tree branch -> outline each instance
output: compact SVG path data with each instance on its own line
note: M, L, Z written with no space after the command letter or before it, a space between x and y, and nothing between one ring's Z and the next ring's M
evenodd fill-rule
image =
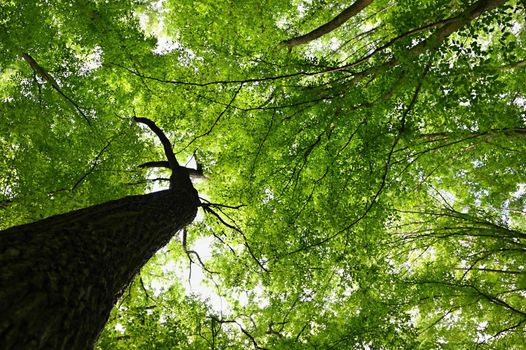
M479 0L459 15L445 21L445 24L435 31L430 37L408 50L409 57L416 57L427 51L436 49L452 34L485 12L493 9L505 3L508 0ZM380 74L386 69L398 66L400 63L399 59L394 58L378 66L374 66L354 74L353 81L355 83L361 80L366 76ZM350 68L357 64L355 62L333 69L333 71L343 70Z
M255 255L253 251L248 242L248 240L244 233L236 226L232 225L228 223L218 214L214 211L208 206L206 205L202 205L203 209L214 216L224 225L234 230L239 233L242 237L244 241L244 244L253 260L258 264L261 269L268 273L269 273L269 271L259 260Z
M164 150L169 166L172 171L178 171L179 164L172 149L172 145L162 130L151 120L147 118L133 117L135 122L144 124L147 126L156 134L163 146Z
M164 168L171 169L168 161L154 161L150 162L147 162L139 165L138 167L141 168ZM178 169L183 169L187 171L189 175L193 178L206 178L206 177L203 172L202 169L194 169L182 166L179 166Z
M216 274L218 273L209 269L208 269L197 252L193 250L189 250L187 247L187 232L186 228L183 229L182 238L182 247L190 262L190 263L194 263L194 262L191 257L191 254L195 255L202 269L206 271L211 274Z
M150 162L147 162L139 165L138 167L141 168L153 168L162 167L170 169L170 165L168 161L154 161Z
M363 213L349 224L342 229L320 240L305 247L299 248L287 254L294 254L323 244L331 240L342 233L350 229L366 217L377 202L378 198L382 193L387 183L387 178L392 162L392 157L403 132L407 115L409 114L414 107L418 99L422 84L427 73L428 65L424 71L408 106L401 115L401 126L393 141L385 163L380 185L371 200L367 205Z
M113 139L112 139L101 149L93 161L92 164L91 168L75 183L71 189L71 191L74 191L82 182L86 177L93 173L93 172L99 163L100 162L98 162L100 158L107 149L110 146Z
M294 47L300 45L305 44L316 39L333 31L342 25L350 19L356 15L373 2L373 0L358 0L343 11L332 20L308 33L282 42L282 44L288 47L289 51Z
M204 133L193 138L187 145L177 152L178 154L186 149L197 140L210 134L218 123L221 118L226 112L230 107L236 98L243 86L243 82L242 84L241 82L239 87L235 92L230 101L225 107L223 110L217 117L212 125L209 129L209 130Z
M259 346L254 336L251 335L238 321L234 320L227 320L219 319L213 316L212 315L212 319L215 319L215 321L221 324L228 323L235 324L238 326L242 333L244 333L251 341L255 349L263 350L267 350L266 348Z
M34 58L27 53L20 55L31 67L35 73L39 75L42 79L49 83L61 96L71 103L80 115L85 119L89 126L92 126L88 117L77 103L63 92L54 77L50 75L47 71L34 60Z

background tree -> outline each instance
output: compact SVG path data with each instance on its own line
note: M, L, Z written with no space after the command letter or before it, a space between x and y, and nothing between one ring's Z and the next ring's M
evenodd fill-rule
M174 241L146 267L112 316L99 344L100 348L126 348L151 341L146 334L156 334L155 346L284 348L354 348L519 347L524 327L524 233L525 7L523 1L385 1L333 3L314 1L222 2L202 0L197 2L165 1L161 3L117 2L110 4L57 2L45 8L38 3L4 5L2 65L3 113L7 118L2 130L4 207L1 211L4 227L143 191L150 183L134 165L161 158L148 135L130 126L130 114L152 118L169 134L181 159L197 154L208 180L197 187L211 202L228 204L238 209L222 208L221 219L232 228L228 229L212 213L187 230L187 247ZM211 284L230 306L220 313L205 302L188 296L166 266L188 260L188 249L199 237L213 237L211 257L202 264ZM290 51L281 44L325 25L357 4L366 4L335 29ZM78 105L87 119L20 55L28 54L55 79L62 92ZM170 287L154 289L159 280ZM147 177L161 177L148 168ZM31 21L37 12L42 21Z

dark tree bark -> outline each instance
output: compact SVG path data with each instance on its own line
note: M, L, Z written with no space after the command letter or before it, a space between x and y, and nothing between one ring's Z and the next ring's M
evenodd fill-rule
M132 196L45 219L34 223L15 227L0 232L0 349L91 349L103 328L114 304L145 263L160 248L166 244L175 233L193 221L200 203L194 187L173 189L145 195Z
M154 122L146 118L133 118L136 122L145 124L157 135L163 146L171 172L169 190L144 195L132 196L45 219L37 222L0 231L0 350L61 349L91 349L103 328L115 303L143 265L180 230L192 222L200 204L199 197L190 180L188 169L180 166L172 150L172 146L163 132Z

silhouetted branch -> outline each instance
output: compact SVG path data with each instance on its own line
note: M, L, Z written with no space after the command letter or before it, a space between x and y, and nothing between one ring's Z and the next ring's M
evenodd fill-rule
M131 183L127 183L125 184L130 186L142 184L155 181L164 181L169 182L172 180L169 178L155 178L151 179L146 179Z
M222 111L217 117L214 122L211 126L208 131L195 137L185 146L180 150L176 153L180 153L186 149L197 140L210 134L218 123L221 118L226 112L230 107L236 98L243 86L242 82L239 87L235 92L230 101L225 107Z
M170 169L170 165L168 161L154 161L150 162L147 162L142 164L137 167L141 168L151 168L162 167Z
M147 118L141 117L133 117L134 121L144 124L147 126L156 134L163 146L166 157L169 164L169 168L173 170L173 171L177 171L179 164L173 152L171 143L170 142L162 130L151 120Z
M201 206L214 207L219 207L231 209L239 209L247 205L242 204L235 206L231 206L223 204L213 203L212 203L208 200L202 197L199 197L200 199L201 200L205 202L206 203L202 203Z
M243 232L237 227L228 223L218 214L209 207L205 205L202 205L203 209L214 216L224 225L234 230L239 233L242 237L244 241L244 244L254 261L259 265L261 269L268 273L269 271L268 269L263 266L263 265L255 255L253 251L248 242L247 238Z
M109 146L110 146L113 139L112 139L101 149L95 158L92 162L92 165L90 169L75 183L71 189L71 191L74 191L82 182L86 177L93 173L93 172L99 163L100 162L98 162L100 158Z
M169 165L168 161L154 161L150 162L147 162L142 164L137 167L142 168L160 168L158 167L170 169L170 165ZM189 175L193 178L206 178L203 173L202 170L189 168L187 167L179 166L178 169L183 169L187 171Z
M189 259L191 263L195 263L192 259L190 255L192 254L195 255L200 264L201 268L211 274L217 274L217 272L215 272L207 268L200 257L200 256L197 252L193 250L189 250L187 247L187 232L186 227L184 230L183 228L182 239L182 246L185 253Z
M267 350L269 349L259 346L254 336L251 335L238 321L234 320L225 320L217 318L213 316L211 317L217 322L221 324L229 323L232 324L236 324L239 328L251 341L255 349L262 350Z

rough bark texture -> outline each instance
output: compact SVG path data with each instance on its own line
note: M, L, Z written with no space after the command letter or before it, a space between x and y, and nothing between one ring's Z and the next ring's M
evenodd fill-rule
M160 248L166 244L175 233L193 221L200 203L194 187L165 191L139 196L132 196L45 219L34 223L11 228L0 232L0 349L91 349L100 333L114 304L147 260Z
M283 44L287 46L289 50L296 46L300 45L305 44L318 38L333 31L342 25L351 18L360 12L366 7L371 4L373 0L358 0L343 11L337 16L333 19L325 24L308 33L304 35L293 38L283 42Z

